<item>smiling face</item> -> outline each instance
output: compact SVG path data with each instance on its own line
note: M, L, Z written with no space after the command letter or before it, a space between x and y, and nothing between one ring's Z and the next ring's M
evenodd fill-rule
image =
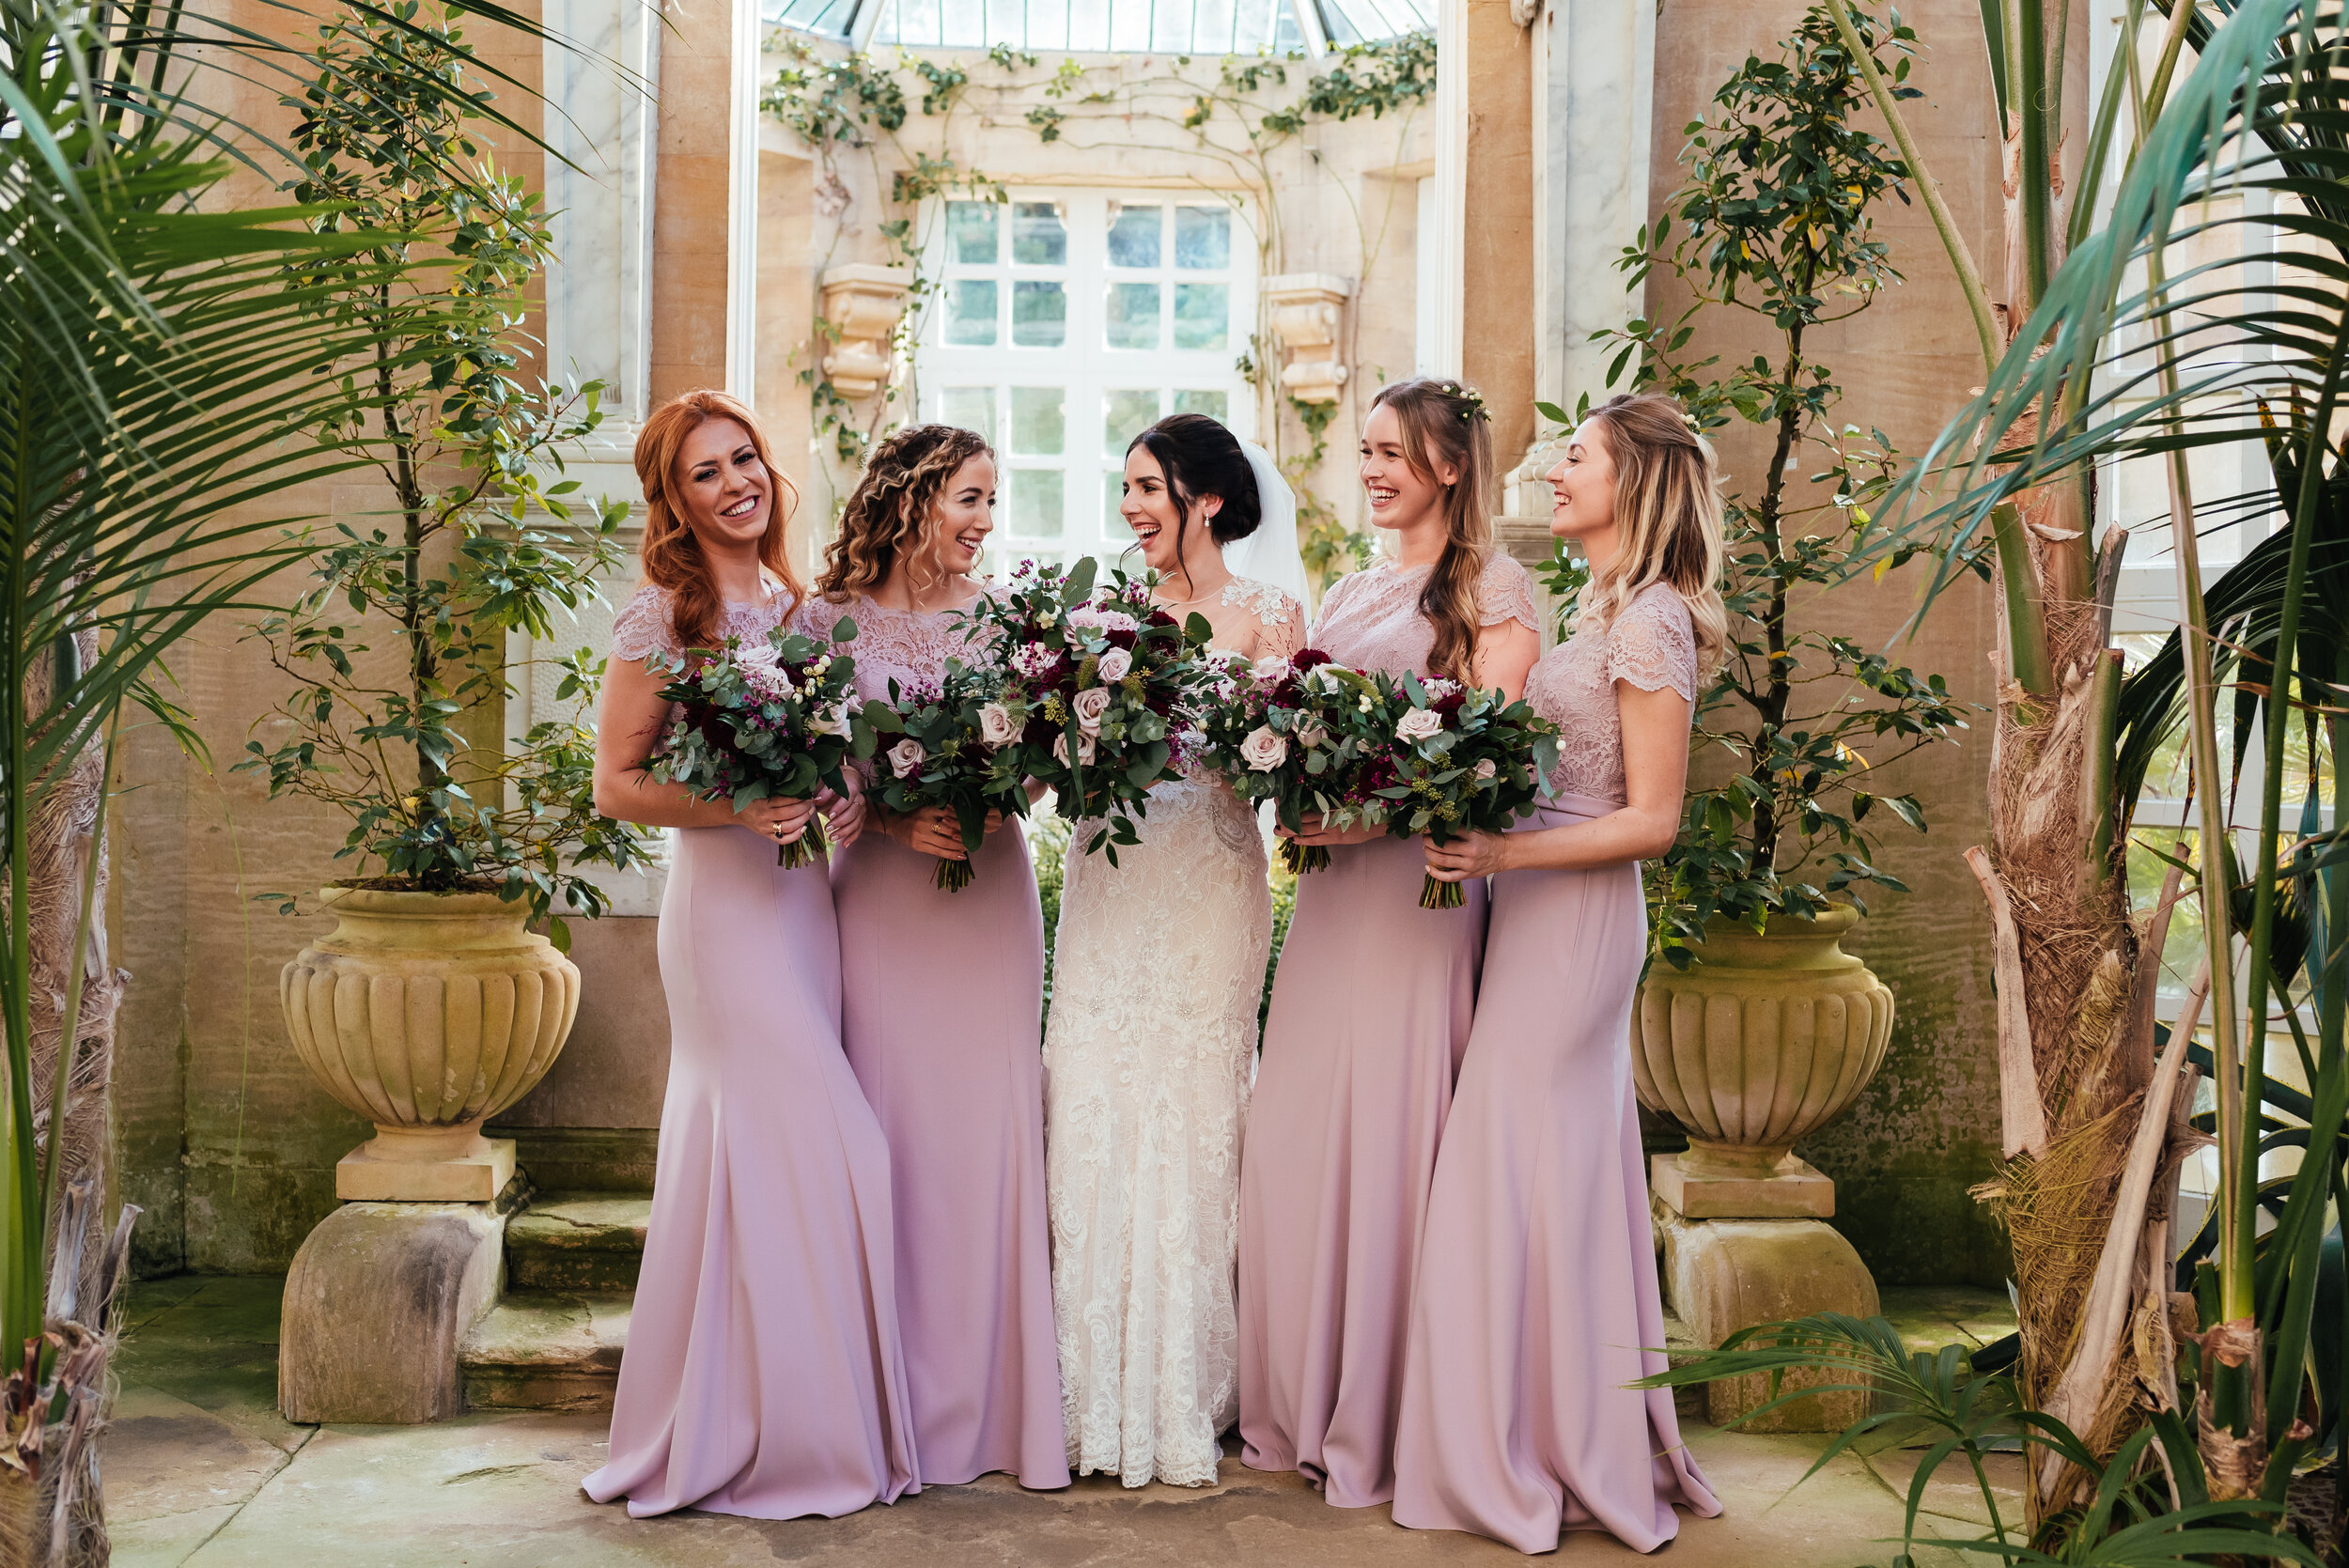
M927 553L939 570L949 576L975 574L987 538L994 527L997 473L992 458L983 452L967 458L950 477L936 505L927 536Z
M775 484L746 427L733 419L710 417L683 438L673 480L677 513L711 555L755 552L771 521Z
M1408 532L1432 521L1440 524L1444 490L1458 480L1457 467L1434 457L1435 472L1427 474L1414 469L1405 456L1402 421L1392 406L1382 403L1373 409L1364 427L1361 447L1360 474L1369 501L1372 522L1378 527Z
M1221 497L1211 495L1193 499L1188 529L1181 526L1181 510L1167 483L1160 462L1145 446L1136 445L1129 451L1126 462L1120 515L1136 536L1146 566L1164 579L1197 563L1203 551L1214 549L1209 524L1222 505Z
M1616 550L1617 522L1615 515L1616 472L1605 422L1599 418L1587 419L1572 435L1564 457L1546 476L1554 495L1549 532L1556 537L1578 540L1595 566L1611 559Z

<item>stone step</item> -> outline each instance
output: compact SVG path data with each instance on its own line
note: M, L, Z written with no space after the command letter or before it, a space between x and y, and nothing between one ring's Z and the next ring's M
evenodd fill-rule
M626 1292L518 1291L510 1294L474 1325L459 1348L462 1388L468 1408L479 1409L609 1410L612 1406L633 1296Z
M511 1218L506 1228L506 1250L509 1288L519 1291L632 1292L640 1270L651 1202L648 1195L574 1191L534 1197L527 1210Z

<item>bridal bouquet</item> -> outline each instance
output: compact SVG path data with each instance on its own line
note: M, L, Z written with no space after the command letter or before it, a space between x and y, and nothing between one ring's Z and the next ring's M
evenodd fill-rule
M1250 663L1236 657L1201 685L1191 704L1205 764L1224 777L1239 797L1252 804L1272 800L1278 821L1293 832L1302 831L1304 815L1316 814L1332 829L1382 823L1389 800L1377 791L1398 776L1386 755L1386 733L1373 721L1384 710L1381 691L1372 676L1330 661L1326 654L1308 647L1291 658L1271 657ZM1331 862L1327 846L1280 843L1283 864L1296 875L1324 869Z
M1029 805L1018 749L1009 744L1018 732L1003 728L1003 681L999 672L971 668L950 660L941 683L918 682L908 689L891 681L891 702L866 702L860 719L877 736L873 782L866 792L892 812L908 815L930 806L943 806L954 812L966 850L974 854L984 840L986 816L990 810L1023 815ZM933 886L958 892L975 877L971 861L939 858Z
M1109 860L1116 864L1115 846L1138 843L1132 821L1145 815L1150 786L1178 775L1171 722L1198 672L1190 650L1210 635L1207 621L1194 614L1188 629L1150 602L1154 577L1130 578L1115 568L1097 593L1097 563L1087 556L1069 568L1023 561L1002 590L984 596L966 613L1001 670L1002 685L996 699L979 708L984 737L1016 754L1018 769L1054 789L1058 814L1070 820L1106 819L1083 848L1090 853L1109 844Z
M1392 836L1425 836L1439 844L1475 831L1501 832L1534 810L1558 762L1558 727L1521 700L1511 702L1498 690L1478 690L1436 676L1423 681L1408 673L1398 681L1381 674L1377 726L1392 738L1385 749L1394 778L1372 791L1388 804L1383 817ZM1458 908L1465 901L1460 885L1430 877L1424 877L1419 905L1423 908Z
M843 769L852 754L869 753L874 739L853 702L853 660L840 649L857 634L853 619L842 618L827 642L773 630L763 647L746 647L740 638L729 638L721 651L695 649L675 658L656 655L649 664L675 713L642 767L657 781L686 785L699 800L730 800L736 810L760 799L809 800L823 786L846 794ZM778 864L790 869L810 864L827 847L819 819L814 819L796 843L779 846Z

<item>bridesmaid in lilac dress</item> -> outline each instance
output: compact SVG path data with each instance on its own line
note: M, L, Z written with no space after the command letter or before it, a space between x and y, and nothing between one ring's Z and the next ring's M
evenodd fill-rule
M823 867L780 870L776 846L801 837L815 809L805 801L698 802L640 771L666 713L646 659L738 636L755 645L800 600L784 541L788 489L748 408L721 393L691 392L654 413L634 448L647 505L643 583L616 617L594 776L598 810L619 819L676 830L658 931L659 962L671 1015L671 1067L662 1113L653 1207L614 1405L608 1462L583 1483L599 1503L622 1497L637 1517L687 1507L761 1518L844 1514L917 1488L917 1460L896 1316L889 1157L880 1128L840 1048L839 960L832 901ZM863 807L845 801L832 817L835 841L855 841Z
M1392 1448L1401 1396L1407 1311L1436 1157L1473 1008L1486 912L1481 885L1455 911L1421 909L1422 848L1381 832L1309 832L1300 842L1331 845L1330 867L1299 877L1295 913L1278 968L1242 1158L1238 1251L1239 1426L1249 1467L1303 1471L1338 1506L1370 1506L1393 1496ZM1539 649L1537 612L1524 567L1490 548L1490 443L1481 405L1452 384L1417 380L1382 389L1364 427L1361 473L1376 522L1403 536L1397 556L1343 579L1329 591L1309 643L1339 662L1361 668L1464 676L1517 693Z
M1676 1504L1708 1517L1720 1508L1680 1440L1671 1391L1626 1387L1665 1368L1662 1317L1630 1070L1627 1030L1648 934L1637 859L1668 850L1679 827L1691 713L1701 670L1718 660L1724 640L1719 508L1711 457L1669 397L1618 397L1591 413L1553 473L1553 534L1581 541L1592 569L1576 634L1535 665L1526 699L1563 731L1553 799L1516 831L1426 848L1427 868L1444 880L1492 877L1491 913L1481 994L1437 1169L1410 1324L1393 1517L1405 1526L1474 1530L1532 1554L1556 1549L1563 1529L1603 1529L1642 1553L1674 1538Z
M923 1483L959 1483L1004 1470L1031 1488L1068 1483L1050 1274L1040 1052L1043 936L1037 888L1020 832L992 818L969 886L954 893L934 886L935 857L965 855L952 815L937 807L906 818L877 811L866 833L832 860L832 886L839 924L846 1052L889 1139L894 1178L897 1298ZM887 700L889 681L938 680L950 658L971 656L957 612L984 592L974 574L992 520L996 476L990 450L974 432L920 425L880 442L848 504L801 627L825 632L845 614L859 625L854 648L861 696Z

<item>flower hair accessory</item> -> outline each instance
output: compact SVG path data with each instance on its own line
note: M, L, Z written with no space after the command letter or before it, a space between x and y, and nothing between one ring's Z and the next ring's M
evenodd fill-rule
M1441 390L1447 395L1462 400L1467 406L1458 411L1463 421L1473 418L1490 421L1489 412L1480 392L1462 383L1447 381L1441 384Z

